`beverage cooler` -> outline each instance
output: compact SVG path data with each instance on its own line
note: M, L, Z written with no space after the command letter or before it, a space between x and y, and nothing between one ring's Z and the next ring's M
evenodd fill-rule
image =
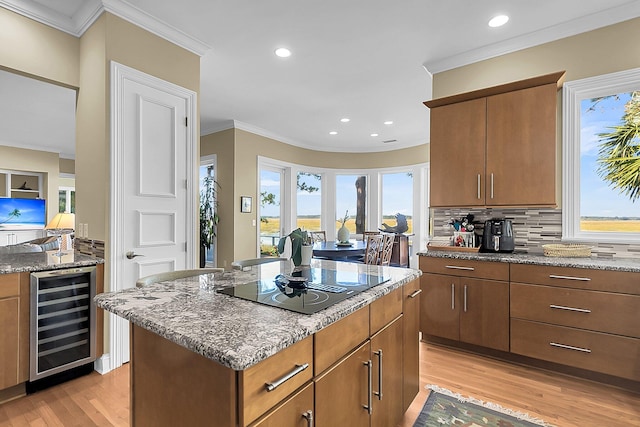
M30 278L31 293L30 336L30 381L34 381L84 365L91 363L95 360L96 345L95 341L96 309L93 300L96 290L96 266L84 267L31 273Z

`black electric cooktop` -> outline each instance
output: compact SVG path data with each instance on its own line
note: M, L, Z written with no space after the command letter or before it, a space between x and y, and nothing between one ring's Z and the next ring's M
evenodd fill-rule
M285 274L280 271L279 262L264 265L260 270L260 279L249 283L237 285L233 287L221 289L217 292L251 301L304 314L312 314L353 296L365 290L390 280L381 275L371 274L355 271L339 271L316 268L305 269L300 272Z

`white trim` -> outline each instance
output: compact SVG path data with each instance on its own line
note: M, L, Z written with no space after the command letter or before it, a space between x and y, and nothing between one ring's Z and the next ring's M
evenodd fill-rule
M185 222L186 236L192 242L186 241L186 268L193 268L197 251L196 227L195 216L197 187L192 184L198 181L198 171L195 167L198 163L196 144L199 140L196 130L197 104L197 94L190 90L160 79L111 60L110 69L110 103L111 107L110 114L111 119L110 128L111 139L110 144L110 168L111 172L110 187L110 216L111 220L110 231L110 262L111 292L121 291L123 271L122 260L125 249L123 245L124 239L124 207L123 198L125 183L123 179L124 153L122 145L124 131L122 114L123 110L125 81L132 81L186 99L186 115L190 124L186 136L186 167L187 185L186 216ZM112 369L122 365L124 357L121 351L126 346L125 339L128 322L122 318L111 313L109 317L110 323L109 337L111 353Z
M623 71L567 82L563 86L563 137L562 148L563 152L562 217L562 241L591 242L624 243L638 243L638 233L594 232L584 232L580 231L580 137L581 130L580 117L580 100L636 90L640 89L640 68Z
M429 73L433 74L481 61L528 48L593 30L635 18L640 16L640 2L632 1L625 4L585 16L568 22L564 22L536 31L499 42L447 57L425 62L423 65Z
M94 365L94 370L103 375L111 371L112 370L111 365L110 355L108 352L95 360Z

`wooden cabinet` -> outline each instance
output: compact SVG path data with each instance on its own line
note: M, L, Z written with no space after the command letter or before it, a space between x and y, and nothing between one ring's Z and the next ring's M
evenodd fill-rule
M402 395L403 389L403 349L402 344L403 316L400 316L371 338L371 357L373 373L371 423L371 427L384 427L397 425L404 412Z
M28 273L0 274L0 391L27 381L29 368L28 362L29 340L29 288Z
M637 273L528 265L511 264L511 352L556 363L607 374L636 381L640 381L640 366L637 362L640 346L640 292Z
M426 334L504 351L509 351L509 299L508 264L476 261L453 260L421 257L420 268L425 273L421 278L421 288L423 292L421 300L421 331Z
M311 426L314 419L314 414L313 410L314 404L314 389L313 384L309 384L279 405L271 412L252 425L254 427L280 427L284 426L299 427L307 427Z
M403 349L404 353L403 368L403 374L404 378L403 387L403 414L408 409L415 397L419 392L420 387L419 380L419 343L420 321L420 307L421 297L420 280L414 280L402 288L403 296Z
M556 206L556 117L557 91L564 73L554 73L549 75L450 97L424 102L431 110L431 129L430 152L431 165L430 190L430 206L435 207L517 206Z

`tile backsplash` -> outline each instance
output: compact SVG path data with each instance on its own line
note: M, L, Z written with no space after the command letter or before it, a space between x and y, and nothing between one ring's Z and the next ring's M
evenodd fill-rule
M454 209L434 208L432 217L433 221L433 236L451 236L454 230L447 225L451 218L461 218L469 214L474 215L474 222L484 223L484 221L493 218L506 218L512 221L515 239L515 250L519 252L526 252L532 254L543 254L542 244L561 243L562 231L562 209L538 209L532 208L510 209ZM623 244L585 243L592 247L592 254L597 257L608 258L635 258L640 259L640 239L638 244Z

